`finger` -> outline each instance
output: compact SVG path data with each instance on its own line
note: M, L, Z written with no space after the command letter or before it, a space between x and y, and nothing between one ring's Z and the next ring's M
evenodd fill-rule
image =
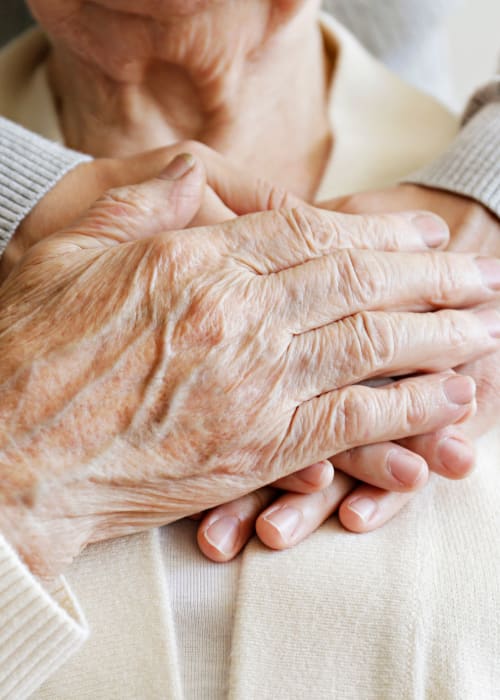
M354 447L380 442L399 439L435 431L465 419L475 410L475 382L469 377L447 373L414 377L376 388L361 385L351 386L325 394L299 405L296 409L287 433L283 439L270 469L279 476L295 471L298 465L311 464Z
M451 427L437 432L418 436L402 441L402 445L413 453L421 456L427 463L430 470L444 477L451 479L461 479L469 475L474 468L476 455L474 445L459 428ZM391 488L380 485L384 488Z
M239 261L259 274L265 274L284 270L310 260L335 253L340 249L361 249L391 251L425 251L446 243L449 235L446 225L442 220L432 214L414 213L403 213L373 216L357 216L335 213L308 206L265 212L244 217L229 223L220 231L215 233L220 236L228 252L236 256Z
M181 229L189 223L199 208L202 200L205 184L205 175L202 165L188 153L175 157L159 177L141 184L112 189L105 193L75 225L56 236L61 243L78 248L99 248L152 236L163 231L173 229Z
M201 512L193 514L190 516L188 516L188 519L195 521L200 521L204 515L204 513L206 512L202 511Z
M498 370L500 366L500 350L474 361L458 367L457 371L463 374L473 376L477 385L477 395L478 409L477 414L464 424L461 429L465 436L469 439L474 440L489 431L496 423L500 414L500 374Z
M255 520L266 505L277 494L272 488L264 488L240 498L232 502L213 509L206 515L198 530L198 543L201 551L210 559L214 561L226 561L236 556L252 535L254 531ZM272 486L295 491L299 493L310 493L323 490L332 483L333 475L333 467L328 460L306 468L288 477L279 480ZM199 519L199 514L191 518Z
M263 488L231 502L212 509L203 519L198 529L197 540L200 550L205 556L213 561L220 562L228 561L236 556L254 533L255 520L259 514L271 501L276 493L272 488Z
M174 153L171 148L162 148L125 158L102 158L81 164L69 172L43 199L36 208L23 222L23 239L27 230L30 234L27 241L23 241L22 253L39 241L56 232L66 228L86 214L87 210L108 190L137 184L160 176L175 156L186 152L178 150ZM30 229L33 221L33 230Z
M500 289L500 260L480 258L463 254L443 253L387 253L376 251L346 250L296 266L266 278L274 286L275 314L285 319L293 333L299 333L328 324L338 319L366 310L392 310L419 311L447 307L456 308L475 305L493 298L495 290Z
M306 495L286 494L273 503L271 507L262 512L257 519L255 527L259 539L268 547L279 550L287 548L297 544L313 532L328 518L335 512L345 496L352 490L355 482L344 474L338 474L332 484L321 492Z
M273 487L292 492L306 494L325 489L330 485L334 477L334 469L330 461L324 460L276 481L272 485Z
M381 490L369 485L360 485L341 503L339 510L339 520L345 528L353 532L361 533L371 531L385 524L399 512L411 499L416 494L412 493L399 493Z
M233 211L238 215L301 206L305 205L304 201L294 195L283 188L260 177L255 176L231 163L217 154L207 167L209 174L208 182L221 200Z
M492 311L478 312L445 310L440 312L418 314L373 312L364 312L310 332L295 336L289 344L287 366L289 371L283 381L288 383L289 390L297 401L304 401L334 389L380 376L406 375L421 372L439 372L498 348L500 314Z
M369 214L388 213L400 212L405 210L414 209L415 205L415 196L411 197L411 193L414 187L397 185L399 186L384 190L370 190L346 195L321 202L316 206L332 211L338 211L351 214L365 213Z
M187 140L144 154L140 162L136 156L132 165L135 171L144 173L143 179L154 176L158 170L153 170L153 163L158 167L166 158L170 159L182 153L191 153L204 164L207 175L207 182L225 207L237 215L241 215L286 207L302 206L304 201L284 189L258 176L253 175L249 170L242 168L204 144L193 140Z
M456 197L448 193L440 192L417 185L406 184L400 185L384 190L371 190L355 193L326 201L316 205L322 208L353 214L367 214L392 213L415 209L416 205L425 210L434 211L447 221L449 213L446 198ZM439 209L433 210L437 203L433 196L439 194Z
M190 223L190 226L202 226L215 225L231 219L235 218L234 212L226 206L220 198L219 198L211 187L206 187L202 203L198 211Z
M370 484L383 489L400 492L413 491L421 488L426 484L428 477L428 465L423 457L393 442L384 442L356 448L336 455L332 460L336 468L360 481Z
M185 152L192 153L203 162L207 173L207 182L225 206L236 214L240 215L288 207L300 206L304 204L302 200L284 189L260 177L253 175L247 168L243 169L204 144L194 141L183 141L168 148L169 156Z

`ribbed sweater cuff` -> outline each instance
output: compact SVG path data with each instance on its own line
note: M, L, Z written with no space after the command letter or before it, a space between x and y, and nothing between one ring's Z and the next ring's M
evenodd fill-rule
M447 151L435 161L421 170L404 179L408 182L443 189L472 198L485 206L500 218L500 102L493 102L481 108L465 125Z
M56 143L46 140L5 119L0 118L0 257L23 219L43 197L64 175L81 162L89 161L89 157L64 148Z
M59 579L49 588L43 587L16 555L0 534L0 699L15 698L19 700L29 696L73 654L78 650L88 636L88 629L82 614L63 580Z

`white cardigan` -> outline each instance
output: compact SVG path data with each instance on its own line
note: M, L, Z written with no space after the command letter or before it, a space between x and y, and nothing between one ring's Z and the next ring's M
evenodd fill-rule
M35 690L34 697L53 700L95 698L126 700L195 697L205 700L224 696L219 670L227 671L228 697L235 700L266 699L421 700L492 700L500 696L500 429L481 440L479 469L469 480L457 483L435 478L396 519L377 532L361 536L345 532L333 518L294 550L275 553L252 541L238 562L229 566L207 563L196 551L190 522L90 547L67 572L67 585L44 591L4 545L0 565L0 578L8 570L10 586L0 586L0 623L12 614L12 630L0 631L0 697L17 698ZM348 33L329 19L324 21L325 39L338 47L339 53L331 93L331 115L336 145L317 198L323 199L355 190L390 184L435 157L454 135L455 121L431 99L408 87L372 60ZM50 138L61 139L43 68L46 40L35 31L0 55L0 112ZM219 649L212 669L206 640ZM209 615L215 610L222 614L216 631ZM91 630L90 639L77 651L87 634L81 608ZM186 680L198 684L186 694Z

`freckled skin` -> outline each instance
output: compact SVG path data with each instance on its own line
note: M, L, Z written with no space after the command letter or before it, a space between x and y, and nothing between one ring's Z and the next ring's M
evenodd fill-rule
M423 250L422 238L406 218L384 216L372 220L365 230L362 222L304 206L299 213L285 209L246 216L218 226L159 233L157 227L171 223L165 201L166 182L157 180L131 189L107 193L79 223L30 250L0 289L0 527L40 575L57 574L87 543L124 535L169 522L230 500L352 446L430 431L460 419L470 409L447 401L439 374L378 390L351 385L354 380L367 379L363 354L332 378L332 329L337 329L346 347L372 347L375 374L414 369L441 370L444 362L466 361L492 348L492 339L472 313L451 311L438 314L400 314L392 327L379 309L405 292L408 307L426 308L438 289L465 305L490 298L473 260L467 256L454 257L456 275L445 279L449 264L446 254L411 253L414 261L399 291L375 279L383 269L393 280L401 280L410 254L365 250L387 240L393 251L395 230L402 250ZM389 298L368 299L362 286L359 300L332 294L329 274L350 279L357 269L368 270L367 288L388 289ZM386 328L407 326L411 347L394 345ZM116 202L130 202L121 234L116 220ZM133 241L137 227L153 236ZM456 348L457 328L465 340ZM366 263L384 257L386 265ZM314 372L304 370L307 355ZM323 329L310 322L321 317ZM312 292L297 303L305 288Z
M135 486L138 480L157 493L157 502L170 511L168 520L187 514L190 508L185 481L206 476L203 490L198 492L201 508L219 502L217 479L210 488L209 474L223 470L233 482L228 497L259 484L262 477L260 465L268 462L286 430L291 403L279 406L280 392L273 401L264 390L269 388L268 357L260 363L251 338L261 333L259 327L245 328L247 317L237 288L247 285L249 273L242 271L225 282L223 273L208 257L211 245L204 251L199 237L195 246L185 239L182 252L177 248L171 275L158 241L82 255L80 251L66 255L64 283L46 277L44 287L30 293L29 263L16 281L6 285L2 300L8 308L11 294L21 300L20 309L34 303L37 313L17 319L12 351L22 333L31 340L25 347L24 370L2 383L2 431L0 471L8 500L36 502L35 510L53 509L53 518L76 513L79 489L91 479L98 497L99 484L113 483L113 503L92 523L92 532L103 529L103 522L113 520L113 509L122 520L120 490ZM104 298L95 293L105 279L113 279L113 286ZM156 284L150 288L151 266L157 264L165 274L155 276ZM51 482L59 480L58 504L52 502ZM5 352L4 379L16 361ZM50 397L39 411L36 396L42 391ZM5 350L11 346L8 329L1 335ZM227 317L224 298L229 296L233 314ZM190 289L197 278L202 281L189 300ZM249 395L253 397L252 406L241 410ZM148 287L148 295L139 293L142 287ZM17 404L21 395L24 412ZM154 525L157 515L148 516ZM147 444L146 456L139 455ZM82 266L81 257L90 259ZM122 523L123 532L131 525Z

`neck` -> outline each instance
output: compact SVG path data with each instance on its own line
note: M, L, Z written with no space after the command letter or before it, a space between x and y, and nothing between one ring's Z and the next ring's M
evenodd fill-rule
M91 63L82 55L55 41L50 64L50 77L58 102L62 129L68 145L98 157L123 156L186 139L200 140L253 172L281 185L301 196L311 200L319 183L330 149L330 134L327 110L327 95L330 69L313 8L306 7L299 16L277 21L272 12L256 12L254 3L235 3L240 10L234 17L250 39L242 40L242 30L228 28L228 4L222 25L217 25L217 17L200 17L164 26L159 50L146 61L127 62L119 69L103 60ZM224 36L217 37L217 26L224 27ZM242 12L245 7L252 10L246 18Z

